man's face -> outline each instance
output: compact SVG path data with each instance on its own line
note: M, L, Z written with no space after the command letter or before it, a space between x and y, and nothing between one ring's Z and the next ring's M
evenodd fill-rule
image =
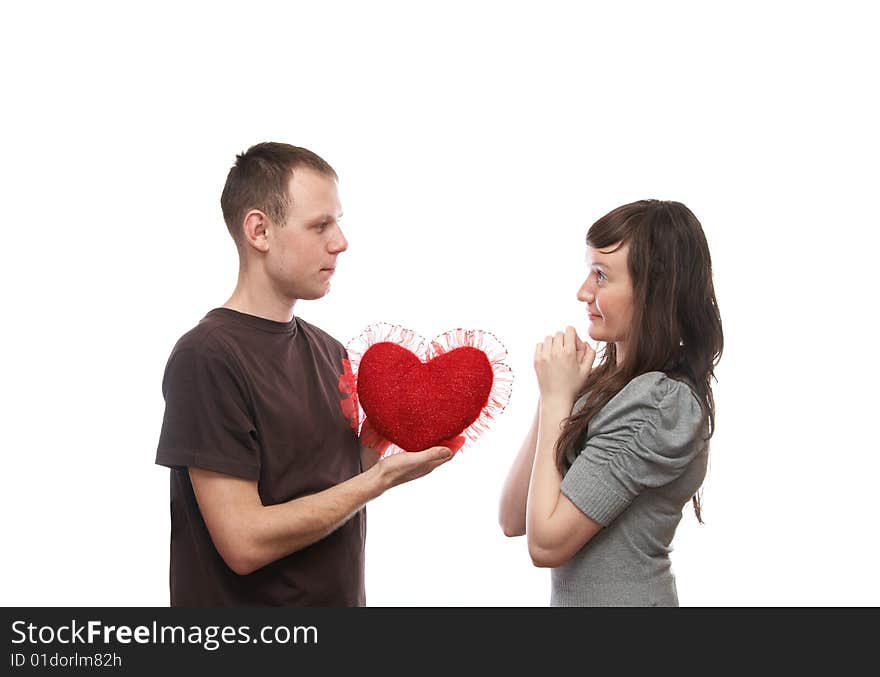
M294 170L289 185L289 193L292 203L288 210L286 224L282 227L273 226L267 229L268 250L266 261L268 275L279 293L293 300L298 299L311 300L323 297L330 290L330 280L335 270L338 255L349 247L338 222L343 215L335 179L308 168L299 167Z

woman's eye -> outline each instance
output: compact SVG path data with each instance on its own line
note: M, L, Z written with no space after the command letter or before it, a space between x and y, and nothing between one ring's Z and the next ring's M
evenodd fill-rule
M596 276L598 281L604 281L607 279L605 275L601 270L597 270L596 272Z

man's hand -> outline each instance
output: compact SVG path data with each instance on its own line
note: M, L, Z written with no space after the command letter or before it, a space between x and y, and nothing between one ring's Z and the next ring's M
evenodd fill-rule
M371 467L376 460L384 455L392 443L374 428L369 418L365 418L359 436L362 447L362 456L372 457L373 461L365 465L365 469ZM438 446L449 448L454 455L467 442L465 437L460 435L441 442Z
M438 446L417 452L406 452L398 453L382 459L375 465L372 471L377 473L382 486L387 489L421 477L426 475L452 458L453 452L450 448Z

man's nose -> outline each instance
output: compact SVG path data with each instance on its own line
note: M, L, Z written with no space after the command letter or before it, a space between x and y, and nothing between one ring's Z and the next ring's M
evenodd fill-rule
M337 254L346 251L348 247L348 242L343 233L341 228L337 228L337 233L335 238L331 242L331 248L332 252Z

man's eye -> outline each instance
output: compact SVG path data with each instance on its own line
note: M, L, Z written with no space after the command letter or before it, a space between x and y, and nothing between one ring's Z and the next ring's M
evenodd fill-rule
M607 279L605 275L601 270L597 270L596 272L596 276L598 281L604 281Z

